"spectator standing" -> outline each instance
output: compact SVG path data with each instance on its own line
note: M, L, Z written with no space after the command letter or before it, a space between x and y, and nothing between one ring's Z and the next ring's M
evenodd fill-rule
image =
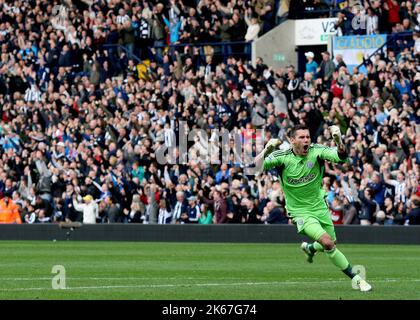
M411 196L410 202L411 200L410 207L410 211L405 218L406 220L405 225L420 225L420 197L415 194Z
M176 203L174 207L173 214L173 223L180 223L182 214L183 215L188 216L188 206L187 202L185 198L185 195L183 191L178 191L176 194Z
M270 201L264 209L264 214L260 220L266 224L288 224L289 220L287 216L285 214L282 208L274 202Z
M384 205L383 208L382 208L385 214L385 220L384 224L386 225L390 225L394 224L394 219L396 215L396 211L394 205L393 199L389 197L386 197L384 201Z
M400 14L399 16L400 10L400 6L397 0L386 0L384 4L384 9L388 11L388 20L391 25L391 27L393 27L397 24L400 23Z
M161 199L159 203L158 223L159 224L170 224L172 220L172 214L170 206L169 201L165 199Z
M220 190L214 190L209 194L212 199L204 198L201 193L201 198L200 200L204 201L204 203L213 207L214 216L213 219L213 223L218 224L228 223L227 210L227 203Z
M249 16L248 14L249 10L245 15L245 21L248 27L245 35L245 41L250 42L251 42L257 39L260 32L260 26L256 17L254 16Z
M337 13L337 20L335 24L335 30L337 30L337 36L344 36L351 35L352 31L351 20L352 22L353 15L348 11L344 9Z
M360 224L360 223L357 210L355 206L352 202L350 196L345 196L343 202L343 223L344 225L355 224Z
M199 220L201 216L201 210L199 204L197 204L197 198L194 196L190 196L188 199L188 205L187 209L188 221L190 223L198 223Z
M381 175L377 172L375 171L372 176L371 182L368 182L367 186L374 192L374 199L379 206L381 206L384 204L386 188L384 183L382 180Z
M371 7L370 6L367 10L367 14L365 18L366 20L366 34L369 35L378 34L379 32L379 27L378 29L379 23L379 19Z
M317 70L319 77L324 80L323 81L327 87L328 87L332 79L333 71L334 73L335 67L334 62L332 61L330 57L330 52L326 51L322 53L322 58L323 58L321 63Z
M11 200L12 196L9 192L6 192L3 197L0 201L0 223L5 224L21 224L22 222L20 215L18 206L14 203L12 199Z
M334 200L333 200L331 205L330 206L331 217L333 224L338 225L340 225L344 223L344 219L343 206L341 201L338 197L334 197Z
M360 222L362 226L371 225L373 221L375 212L376 212L377 208L377 204L374 200L373 197L373 193L372 189L368 188L367 188L362 189L359 193L359 198L361 202L361 211L359 215Z
M82 198L85 203L81 204L78 203L75 194L73 197L73 205L76 210L80 212L83 212L83 218L82 222L85 224L95 224L97 217L99 220L99 211L98 204L96 203L91 195L86 195L86 196Z
M318 67L319 67L318 63L314 60L315 54L311 51L305 53L305 56L307 60L307 62L305 66L305 70L310 73L314 76L316 75Z
M394 192L395 196L394 201L395 204L401 203L399 202L405 203L407 198L407 184L405 180L405 176L403 172L398 171L396 179L391 179L391 176L389 172L384 172L384 182L388 184L393 186L395 191Z
M260 214L259 214L258 210L255 205L254 201L250 199L246 199L245 201L246 211L246 223L251 224L259 224L262 222L261 219L262 215Z
M200 224L212 224L213 222L213 216L211 212L211 211L206 204L202 204L200 210L201 208L201 215L198 222Z

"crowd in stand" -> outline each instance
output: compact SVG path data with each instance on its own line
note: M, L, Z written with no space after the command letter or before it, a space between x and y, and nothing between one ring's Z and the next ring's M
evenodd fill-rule
M420 2L416 1L384 0L338 0L334 1L326 0L289 0L289 7L288 14L289 18L320 18L337 17L336 27L337 31L337 35L363 35L408 32L415 30L420 31L418 27L419 23Z
M394 33L420 31L418 26L420 21L419 15L420 11L420 2L412 1L406 1L388 0L384 1L374 0L367 1L357 0L351 1L344 1L340 4L341 10L337 15L337 19L336 29L338 29L338 35L353 35Z
M210 140L215 130L224 128L241 136L243 140L257 140L262 130L265 143L271 138L281 138L287 148L287 130L299 123L308 124L314 142L333 145L327 126L338 123L349 147L350 164L327 166L324 187L335 224L419 224L420 109L418 105L420 85L417 44L418 33L414 33L412 46L399 53L389 51L367 65L368 74L348 71L344 60L324 52L322 61L313 61L314 55L308 51L307 73L300 75L292 65L272 70L259 57L254 65L233 55L225 61L218 61L210 49L203 60L194 44L198 42L248 40L247 36L257 35L272 28L271 12L278 2L264 1L192 1L171 1L167 3L140 1L69 1L59 7L58 1L0 1L0 111L0 206L2 222L53 223L64 221L81 221L85 223L289 223L279 182L275 172L266 172L257 176L245 173L246 166L231 148L227 161L219 163L201 161L195 156L179 162L182 152L178 146L187 139L182 133L197 129L205 130ZM178 161L171 163L160 161L158 150L175 147ZM199 141L193 140L186 146L198 154L206 153ZM190 43L181 50L165 50L165 44ZM137 55L150 62L137 65L132 55Z

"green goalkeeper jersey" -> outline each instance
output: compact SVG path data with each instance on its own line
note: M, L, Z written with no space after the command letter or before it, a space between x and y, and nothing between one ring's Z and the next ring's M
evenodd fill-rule
M277 169L279 173L279 179L285 195L286 209L288 213L291 217L306 216L318 216L324 214L328 208L325 201L326 193L322 187L322 182L324 170L324 163L326 160L334 163L343 162L347 159L341 160L336 149L316 144L312 144L310 147L306 156L301 156L295 155L292 149L281 151L274 151L269 156L264 159L264 170Z

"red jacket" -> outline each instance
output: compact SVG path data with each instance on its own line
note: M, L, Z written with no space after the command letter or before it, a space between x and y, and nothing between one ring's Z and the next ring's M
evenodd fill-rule
M388 19L391 24L395 24L400 22L400 18L399 14L400 8L399 4L394 4L392 0L386 0L389 10L388 13Z
M341 99L343 96L343 87L340 86L336 80L333 80L331 86L331 90L333 94L333 97L337 97Z
M339 225L343 224L343 220L344 214L343 216L343 211L339 210L334 210L330 208L331 218L334 225Z

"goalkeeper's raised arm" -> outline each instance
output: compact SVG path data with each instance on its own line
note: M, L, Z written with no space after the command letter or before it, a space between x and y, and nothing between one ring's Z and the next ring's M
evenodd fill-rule
M257 169L257 175L261 173L262 173L264 165L264 159L270 155L273 151L277 150L282 143L282 139L270 139L261 153L257 155L254 162Z
M337 152L338 150L339 155L342 154L342 156L346 158L348 157L346 147L343 142L340 129L338 126L334 125L330 127L330 131L333 138L337 147Z
M333 125L329 128L333 139L337 147L337 149L321 145L316 145L318 144L313 145L315 151L316 151L317 155L320 159L329 161L335 163L346 162L348 158L347 148L343 142L340 130L338 126Z

